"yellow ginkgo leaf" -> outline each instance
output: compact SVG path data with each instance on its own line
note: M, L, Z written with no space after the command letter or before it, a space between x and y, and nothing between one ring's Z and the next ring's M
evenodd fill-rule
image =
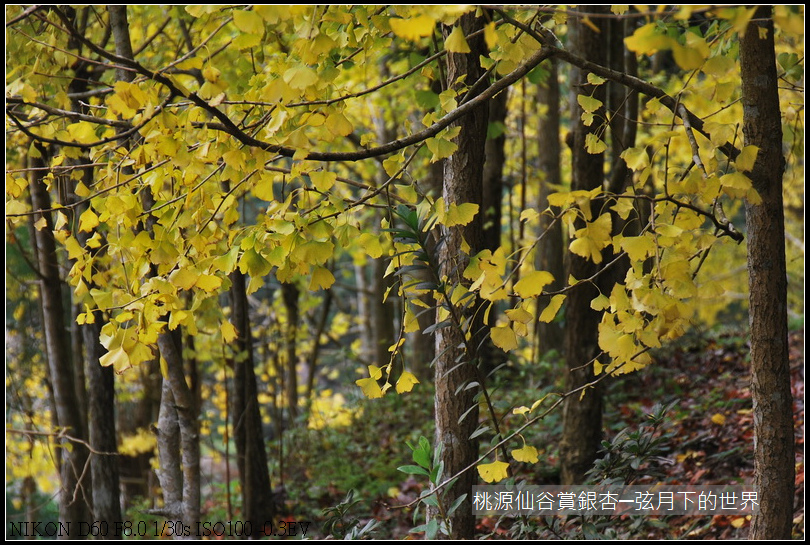
M329 269L322 267L316 267L313 271L311 281L309 287L309 291L316 291L320 289L328 289L335 283L335 277Z
M131 367L130 358L126 351L122 347L118 347L108 352L100 358L99 363L104 367L113 366L115 370L118 374Z
M396 389L397 393L401 393L410 392L413 388L414 385L419 383L419 380L411 373L405 370L400 376L396 384Z
M181 267L172 272L169 276L169 281L175 286L184 290L190 290L196 283L200 275L196 269L188 267Z
M508 470L509 464L501 461L497 461L487 464L481 464L477 466L478 473L484 481L490 483L495 483L507 478L508 476Z
M430 17L425 15L405 19L395 18L390 20L391 30L399 37L414 41L430 35L433 31L435 24L435 20Z
M550 302L548 306L544 309L539 318L540 321L546 323L550 323L555 317L565 299L566 296L562 294L558 294L553 297Z
M626 237L622 239L621 244L622 249L626 251L631 260L636 261L641 261L654 254L656 246L655 242L651 237L643 236L631 237Z
M222 279L214 275L204 274L200 275L195 284L199 288L206 292L211 292L215 290L220 287L222 283Z
M330 132L337 136L346 136L352 133L354 126L342 113L333 113L326 118L325 125Z
M89 208L81 214L79 222L79 232L89 232L99 225L99 218L91 208Z
M524 276L514 287L514 291L522 298L528 298L536 296L540 294L545 286L553 282L554 278L552 274L546 271L532 271Z
M226 320L221 324L220 329L224 343L229 343L236 339L238 335L235 326Z
M716 424L721 425L725 425L726 421L726 417L722 414L718 413L716 413L711 417L711 421Z
M336 182L337 174L333 172L323 171L316 171L308 173L314 187L319 191L324 193L330 190Z
M532 314L521 307L514 309L506 310L505 313L509 319L513 321L518 323L527 324L532 321L534 317Z
M511 454L516 461L531 463L537 463L539 460L538 450L534 447L529 445L524 445L524 447L517 449L511 451Z
M469 53L471 50L461 29L461 27L455 26L445 41L445 49L450 52L455 53Z
M365 396L371 399L375 399L383 397L383 393L377 382L374 378L357 379L356 383L362 390Z
M518 343L516 334L511 328L498 326L491 329L491 339L496 346L507 352L518 347Z

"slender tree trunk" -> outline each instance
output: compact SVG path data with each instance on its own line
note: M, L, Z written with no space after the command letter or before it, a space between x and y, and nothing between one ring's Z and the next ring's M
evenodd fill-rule
M235 344L233 411L233 431L236 447L243 501L242 515L253 531L252 537L258 538L263 535L264 522L271 520L275 513L275 504L270 481L258 397L248 304L244 274L237 270L229 275L232 283L230 293L232 313L231 319L237 330L237 338Z
M481 216L483 235L482 248L494 251L501 246L504 179L503 174L506 157L505 152L506 133L505 128L509 90L507 89L492 98L489 102L488 124L483 177ZM506 354L487 339L480 348L480 370L486 376L506 361ZM488 326L494 327L498 313L490 311Z
M561 479L563 484L580 484L596 457L602 436L602 391L598 386L584 391L584 395L568 397L564 403L563 424L563 437L560 445ZM589 364L598 352L598 326L601 314L590 308L590 303L600 292L590 284L583 284L572 290L567 298L565 344L567 368L565 390L570 391L594 380L593 366ZM590 154L585 150L586 135L598 129L599 120L604 118L604 110L597 111L593 125L587 128L581 120L579 108L574 108L572 157L572 190L588 190L602 186L604 178L603 154ZM573 50L580 56L603 66L606 62L606 41L607 29L603 19L591 18L592 24L600 27L601 32L594 31L591 26L582 23L577 15L571 19ZM587 74L574 69L571 80L574 94L591 95L606 103L604 86L594 87L587 84ZM591 276L597 271L598 265L577 255L570 255L569 273L579 280ZM588 5L586 9L607 13L609 7ZM594 202L591 209L594 218L599 215L599 204Z
M156 471L163 493L164 511L174 516L182 512L182 503L183 475L181 470L180 445L180 430L177 413L173 406L173 395L169 381L164 379L162 383L162 393L157 428L157 435L159 467Z
M294 283L282 283L281 287L283 300L287 315L285 338L286 363L284 388L288 410L290 426L295 426L298 413L298 374L297 336L299 317L299 289Z
M478 450L477 441L469 438L478 425L478 411L475 407L474 389L464 389L466 384L476 380L475 354L468 354L460 347L464 342L464 335L455 328L439 329L436 338L436 351L439 355L435 365L436 395L435 399L436 443L441 445L445 476L454 475L475 461ZM484 148L488 115L486 107L480 107L455 123L462 128L456 140L459 149L445 161L443 195L447 205L466 203L482 204L482 180ZM462 273L470 257L458 251L462 246L462 239L469 245L471 255L476 253L482 248L482 221L479 213L474 220L466 226L443 229L444 243L440 249L441 274L448 277L451 284L462 282ZM478 57L486 53L482 35L470 39L470 34L483 28L483 20L469 13L461 17L457 23L467 37L471 52L466 54L449 53L447 57L447 87L456 86L459 78L466 77L467 82L476 82L483 73ZM459 495L466 494L466 499L450 520L452 539L471 539L474 535L474 519L471 508L471 489L476 475L469 471L462 474L449 492L448 506Z
M753 516L750 535L752 539L791 539L795 471L794 450L793 406L788 355L787 308L787 291L782 181L785 165L782 149L782 134L774 44L774 29L770 6L760 6L740 42L743 113L743 129L746 146L755 145L759 150L753 169L748 174L763 201L760 205L746 204L746 221L748 233L749 307L751 337L752 389L754 408L756 483L759 495L759 512Z
M503 175L505 160L505 143L506 139L505 126L509 93L507 89L497 95L490 101L489 108L488 131L491 135L486 139L483 181L483 200L481 212L483 223L483 249L496 250L501 244L501 236L502 200L504 186Z
M84 442L87 437L82 425L79 409L80 401L76 396L75 380L68 346L62 290L51 213L40 212L35 214L34 220L46 219L46 227L35 230L38 265L40 275L40 299L42 308L44 332L50 379L53 391L54 409L59 427L65 429L67 434ZM78 538L78 523L89 521L91 511L88 501L91 495L89 479L81 480L80 476L84 474L89 452L83 444L67 440L62 440L60 476L61 484L59 503L59 517L61 522L70 523L67 538ZM51 199L43 179L46 173L47 162L40 157L31 159L30 195L34 210L50 210ZM40 154L44 155L47 150L38 146Z
M561 184L560 145L560 88L558 78L558 63L554 58L547 61L549 68L549 78L538 87L537 99L539 104L547 106L546 114L540 116L538 123L539 151L539 170L542 177L538 194L537 208L541 212L549 207L548 196L556 191L551 184ZM554 281L547 289L555 291L564 287L565 277L562 222L553 220L550 216L543 214L540 219L539 231L546 234L539 244L537 254L537 269L550 272L554 277ZM538 320L536 327L538 339L539 352L544 353L550 350L560 351L563 347L563 330L558 322L545 323Z
M74 339L82 339L82 343L75 342L77 349L75 358L77 370L83 368L84 372L78 376L77 385L79 398L86 400L89 442L92 449L110 454L91 456L93 510L94 520L121 520L120 458L112 453L117 453L117 434L114 385L114 368L100 366L100 359L106 351L99 341L102 328L106 322L103 312L95 311L93 323L79 325L76 317L81 310L81 301L74 305L73 319ZM74 76L69 86L70 92L78 94L87 91L89 82L93 76L90 65L82 60L77 60L73 67ZM76 194L76 182L72 176L62 176L62 183L65 187L66 201L62 204L76 206L77 216L88 208L89 204L79 204L81 200ZM94 170L88 157L69 160L82 172L82 181L86 187L93 187ZM72 110L89 114L89 108L77 99L72 99ZM75 235L81 246L85 247L93 233L79 232ZM79 50L78 38L71 36L68 47L73 50ZM97 288L95 281L86 281L88 290ZM86 18L88 7L81 10L80 18ZM106 245L102 244L94 253L94 258ZM85 391L84 378L88 383Z
M409 334L407 345L412 348L412 370L421 381L423 376L432 380L432 372L429 367L435 356L435 344L433 336L424 334L425 330L435 323L435 313L429 312L422 312L417 318L420 330ZM443 175L443 159L429 165L426 182L420 185L420 189L434 198L441 196ZM430 307L436 303L430 295L424 295L421 300ZM435 79L433 85L435 93L441 92L441 83ZM426 282L429 278L429 274L422 270L420 279ZM429 246L428 251L432 253L436 249ZM425 309L417 307L417 313Z

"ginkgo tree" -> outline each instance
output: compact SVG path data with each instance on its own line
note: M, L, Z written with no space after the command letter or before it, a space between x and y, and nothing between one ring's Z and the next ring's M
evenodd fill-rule
M80 326L98 325L99 364L120 374L160 359L165 395L176 415L161 415L160 434L181 430L184 459L161 457L161 476L184 469L183 508L169 507L187 523L199 518L199 484L195 396L179 340L205 335L236 348L233 359L247 374L245 407L255 409L249 429L261 435L248 321L237 309L269 280L313 292L332 289L337 281L334 261L347 251L388 259L387 275L395 280L383 297L400 298L402 313L386 361L372 361L357 385L369 398L408 392L430 378L418 375L402 344L426 313L436 319L427 332L435 335L436 439L445 478L431 489L458 508L477 474L487 483L506 479L512 462L536 463L537 449L501 429L481 361L485 342L512 353L532 337L536 322L551 323L580 293L599 318L594 325L598 351L577 364L588 368L595 383L574 385L562 397L573 402L601 379L648 366L650 350L688 330L701 299L720 296L720 288L697 276L710 253L726 239L738 242L744 238L723 209L761 203L748 175L758 160L757 145L740 143L735 44L755 13L748 8L611 9L600 16L639 22L624 42L629 53L645 59L670 51L675 64L671 72L640 77L590 60L567 46L570 16L584 27L594 27L590 12L543 7L497 10L463 6L130 6L120 9L7 6L7 220L10 234L27 223L70 262L67 277ZM518 222L530 224L542 217L567 228L569 252L587 266L561 279L535 266L532 252L547 230L490 250L482 248L482 178L488 102L535 73L549 58L582 71L585 87L574 87L577 120L590 129L573 141L579 156L598 156L618 141L603 89L615 84L645 96L640 119L645 128L633 144L610 148L625 163L627 184L609 184L600 165L589 183L549 195L547 210L520 209ZM470 509L460 508L447 520L436 520L447 508L433 511L433 531L467 539L475 535ZM796 34L798 12L780 6L774 17L785 33ZM74 387L63 379L68 370L50 365L56 400ZM423 182L436 162L443 166L441 193L431 193ZM533 424L549 406L541 401L516 411ZM63 471L63 503L79 484ZM118 23L128 25L129 51L121 45ZM608 276L619 259L627 266L625 276ZM709 23L705 30L688 24L695 13ZM483 454L476 443L485 434L493 439ZM81 428L81 422L60 417L59 426ZM53 270L42 286L60 284ZM287 378L297 374L292 350ZM231 293L230 315L220 306ZM287 396L296 414L295 387ZM56 265L53 254L39 264ZM296 306L288 299L288 320Z

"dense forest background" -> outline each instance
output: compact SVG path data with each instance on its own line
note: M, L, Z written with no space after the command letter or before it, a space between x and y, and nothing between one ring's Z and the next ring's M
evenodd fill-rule
M80 522L129 523L134 534L172 536L206 522L228 521L231 534L354 537L550 538L803 537L804 6L536 6L512 9L468 6L6 6L6 532L14 522L70 522L69 535L83 538ZM748 484L758 488L762 508L754 517L505 518L471 516L471 485L487 483L605 483Z

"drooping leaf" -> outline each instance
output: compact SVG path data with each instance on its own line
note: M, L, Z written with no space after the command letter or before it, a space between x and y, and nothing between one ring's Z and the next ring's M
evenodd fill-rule
M538 451L535 447L528 445L524 445L522 448L513 450L512 449L511 454L516 461L529 463L533 464L539 462L539 455Z
M559 294L554 296L553 296L548 306L544 309L539 318L540 322L549 323L556 317L557 313L565 300L566 296L563 294Z
M365 396L371 399L375 399L383 397L383 392L378 384L376 379L372 378L358 379L356 383L362 390Z
M413 389L414 385L419 383L419 380L411 372L407 371L403 371L396 383L396 389L397 393L402 393L409 392Z
M513 350L518 347L518 342L516 334L510 327L496 326L491 329L491 339L496 346L507 352Z
M479 464L477 467L480 477L486 482L491 483L496 483L508 478L508 472L509 464L501 461L496 461L488 464Z

